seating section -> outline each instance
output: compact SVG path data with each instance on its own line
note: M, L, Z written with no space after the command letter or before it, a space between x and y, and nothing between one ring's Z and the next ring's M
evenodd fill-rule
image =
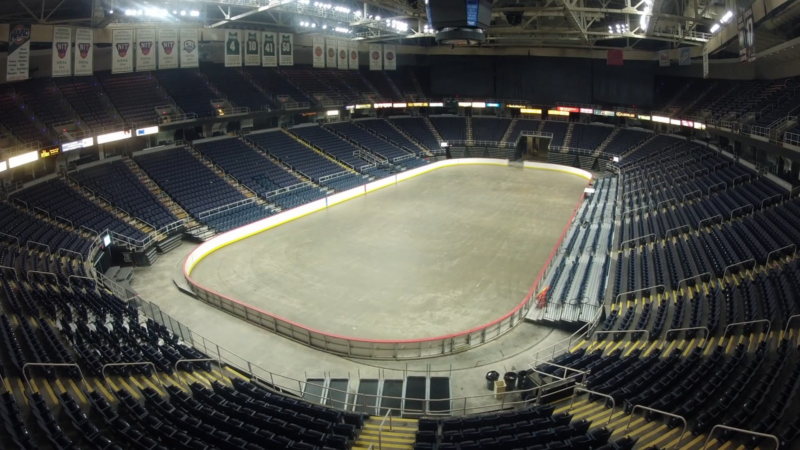
M358 72L377 90L378 98L380 99L384 99L388 101L395 100L402 100L403 97L399 96L395 91L396 88L391 80L384 71L375 71L365 70Z
M216 87L234 104L238 107L246 107L253 111L260 111L265 107L277 107L278 105L270 100L267 96L260 91L236 69L226 68L222 65L218 64L201 64L201 70Z
M155 123L157 116L156 107L170 104L169 98L163 94L159 93L157 81L148 73L136 73L111 75L111 72L98 73L97 77L110 100L124 121L128 123L147 124Z
M552 133L553 135L550 145L554 147L563 147L565 142L564 143L569 126L569 123L560 121L545 121L541 131L548 133Z
M75 228L83 226L100 233L108 230L135 240L141 241L146 237L144 233L95 203L59 179L54 179L35 185L14 194L14 198L25 201L29 208L39 208L47 212L52 219L62 218L70 221Z
M348 98L356 98L352 92L341 92L332 87L318 76L314 72L310 67L300 67L296 68L281 68L282 75L288 79L302 91L307 93L313 98L319 102L327 101L340 102L344 104L348 103Z
M372 133L365 128L360 127L354 122L341 122L330 125L330 128L336 132L340 133L366 147L373 153L381 157L386 159L393 164L399 165L408 168L414 168L426 164L425 161L414 157L413 153L403 150Z
M139 179L126 165L123 161L115 161L110 163L102 164L84 169L80 169L70 175L82 185L92 190L95 194L104 198L133 216L138 218L153 226L156 229L160 229L179 220L170 211Z
M425 122L425 118L412 118L401 118L389 119L390 122L396 127L402 130L428 149L433 151L440 148L440 144Z
M58 88L72 107L79 115L85 124L92 129L106 127L122 120L120 118L113 117L108 114L106 107L109 100L100 93L97 86L97 81L92 77L59 77L52 79Z
M20 245L24 247L30 241L46 245L54 252L63 249L86 255L89 249L90 242L77 234L71 233L59 226L42 221L33 215L7 203L0 203L0 231L5 235L0 235L0 242L5 241L11 236L19 239ZM12 261L9 255L9 259L2 259L1 265L12 268ZM8 241L9 244L17 241Z
M413 153L419 156L422 152L422 149L405 134L400 132L388 121L381 119L371 120L360 121L359 124L364 126L369 129L391 141L396 145L400 147L407 152Z
M367 161L354 154L362 150L322 127L316 126L311 127L300 127L289 130L310 144L317 147L327 154L354 170L380 178L386 177L390 174L388 171L375 167Z
M39 142L43 145L49 145L54 143L53 137L47 135L46 130L38 128L35 122L35 111L30 109L26 112L23 107L18 104L18 97L13 93L0 94L0 122L8 128L12 134L23 142Z
M250 74L254 81L259 84L262 88L271 93L279 103L306 102L314 104L313 100L285 78L277 69L262 67L245 67L245 71Z
M508 134L508 141L515 143L523 131L528 131L532 132L539 131L542 122L538 120L522 119L517 119L511 124Z
M654 135L645 131L623 128L618 131L618 132L608 144L604 150L606 153L617 154L624 154Z
M467 141L466 120L464 117L446 117L440 116L438 117L430 117L429 119L441 137L446 141Z
M175 70L155 71L153 73L158 82L166 91L184 113L193 113L200 117L207 117L216 115L215 108L212 104L212 100L219 99L219 95L212 91L208 84L208 82L197 69L175 69Z
M420 96L416 88L413 80L413 76L410 71L410 68L399 67L397 71L384 71L397 87L401 94L406 98L419 98Z
M569 147L583 149L596 150L607 138L613 132L614 128L610 127L596 125L580 124L575 123L573 126Z
M58 122L64 122L73 120L72 115L68 112L68 108L65 108L68 104L51 80L37 79L32 79L25 83L18 83L14 84L14 88L17 92L22 97L25 104L34 111L37 118L48 126Z
M475 117L471 118L473 134L473 140L477 141L500 142L505 134L511 122L511 119L499 118L480 118Z

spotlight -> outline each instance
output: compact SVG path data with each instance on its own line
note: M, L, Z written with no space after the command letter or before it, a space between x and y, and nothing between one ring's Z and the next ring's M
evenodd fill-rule
M716 23L711 27L710 32L713 33L714 33L720 29L720 25Z

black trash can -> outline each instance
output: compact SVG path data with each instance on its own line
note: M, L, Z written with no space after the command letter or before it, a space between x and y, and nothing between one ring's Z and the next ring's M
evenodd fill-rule
M505 373L503 378L506 384L506 389L507 391L511 391L515 389L516 388L517 374L516 372L508 372L506 373Z
M517 373L518 378L517 380L518 390L527 390L531 388L533 384L531 379L528 376L528 371L522 370Z
M491 391L495 390L494 389L494 383L498 380L500 375L497 371L491 371L486 374L487 389Z

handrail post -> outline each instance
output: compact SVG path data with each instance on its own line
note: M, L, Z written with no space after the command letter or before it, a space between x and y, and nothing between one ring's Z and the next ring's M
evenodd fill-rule
M772 255L773 254L790 248L794 248L795 253L796 251L796 246L795 244L791 244L784 247L774 250L769 253L768 254L766 260L768 264Z
M776 444L775 450L778 450L780 447L780 442L778 438L774 435L761 433L748 430L740 429L719 424L714 426L708 435L701 450L705 450L707 447L713 434L714 434L717 429L722 429L742 433L748 434L761 437L766 438L772 439Z
M698 326L698 327L676 328L667 330L666 333L673 332L688 331L692 331L696 330L705 331L705 334L704 339L708 340L710 338L711 334L709 328L708 328L704 326Z
M641 409L649 411L654 412L681 420L683 423L683 427L682 432L674 448L676 450L680 448L680 444L683 439L688 427L686 419L682 416L659 410L641 405L635 405L632 410L627 424L625 429L626 433L631 424L634 414L637 409Z
M379 427L379 441L378 446L379 444L379 450L382 450L382 430L384 425L387 418L388 416L390 423L390 432L392 429L391 414L392 410L393 409L389 408L384 416L382 421Z
M755 265L756 260L752 258L747 260L741 261L737 263L732 264L726 267L723 274L723 279L725 278L728 272L728 270L736 266L738 266L746 263L751 262Z
M85 378L79 365L74 363L25 363L22 368L22 374L24 378L29 390L34 393L32 386L26 373L26 369L31 366L50 367L75 367L78 371L87 393L94 391L89 389L89 385Z
M175 362L174 366L175 368L175 373L178 379L179 383L184 384L188 387L188 385L182 378L178 369L178 365L181 363L204 362L218 362L218 370L223 378L225 376L222 370L222 363L220 359L211 358L189 359L184 359L182 358Z
M612 406L609 411L609 416L606 425L607 426L609 425L613 416L616 404L614 399L612 396L598 392L590 390L580 386L576 386L573 391L573 394L568 411L572 409L574 402L576 396L579 391L586 393L603 397L611 400Z
M29 270L26 275L27 280L30 284L31 282L31 275L34 274L48 275L52 275L56 282L56 285L60 285L57 274L56 274L52 272L46 272L34 270Z
M132 366L137 366L148 365L153 367L153 373L158 381L161 388L163 392L167 392L166 391L161 380L157 375L157 369L154 363L149 361L147 362L135 362L115 363L111 363L103 365L101 369L101 374L108 388L109 392L114 392L116 396L116 391L113 390L110 384L109 379L105 374L106 369L109 367Z
M646 330L622 330L600 331L595 331L592 336L595 337L598 335L613 334L622 334L645 333L645 341L649 341L649 335L650 335L649 331L645 329Z
M770 320L766 319L760 319L756 320L731 323L726 326L724 331L723 336L727 336L729 328L734 326L745 325L767 322L767 329L766 336L770 336L769 335L771 328L771 324Z
M787 334L790 327L791 322L796 319L799 318L800 318L800 314L796 314L789 317L787 320L786 326L784 330L784 335L786 335Z
M640 292L647 291L651 290L655 288L661 288L666 289L666 286L662 284L658 284L660 285L655 285L648 287L632 291L629 291L618 294L614 301L614 304L618 302L620 297L627 294L639 293Z

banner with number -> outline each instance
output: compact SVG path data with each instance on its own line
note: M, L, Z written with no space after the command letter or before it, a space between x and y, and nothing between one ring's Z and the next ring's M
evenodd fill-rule
M737 18L739 45L739 55L741 63L755 61L756 57L754 20L752 7L749 7L742 12Z
M659 66L662 67L666 67L670 66L670 60L669 51L667 50L661 50L663 51L659 51Z
M241 31L229 29L225 31L225 67L242 67Z
M261 66L261 55L259 41L259 33L256 31L245 31L244 58L244 62L245 66Z
M326 58L326 67L331 68L337 68L337 44L336 40L329 38L325 39L326 46L326 50L325 54Z
M682 47L684 48L679 48L679 64L680 66L684 66L691 65L691 59L690 48L688 47Z
M354 70L358 70L359 60L358 47L358 43L353 41L348 41L349 47L349 69Z
M348 41L340 40L337 45L338 49L338 69L347 70L348 68Z
M369 60L370 70L382 70L383 66L382 55L382 48L380 44L369 44Z
M74 68L74 75L79 76L93 75L93 29L85 28L77 28L75 36Z
M312 66L315 68L325 68L325 63L324 38L320 36L314 36L312 39Z
M276 50L277 33L269 32L262 32L262 65L265 67L277 67L277 48Z
M397 58L395 45L384 44L384 70L396 70Z
M280 54L279 63L282 66L294 66L293 53L293 35L288 33L280 33L280 45L279 50Z
M137 72L142 71L147 71L156 70L157 66L156 37L156 29L150 28L136 29L136 59L135 63Z
M179 56L178 33L178 29L158 29L158 36L159 45L158 58L158 66L159 70L166 69L173 69L179 67Z
M133 72L133 62L134 58L133 45L133 35L134 33L132 29L114 29L112 32L112 73L126 73Z
M72 57L71 53L72 31L72 27L54 26L53 31L52 58L52 77L72 76Z
M196 28L182 28L180 31L180 49L179 53L180 67L185 68L195 68L199 67L199 49L198 45L199 39L199 30Z
M703 52L703 78L708 78L709 72L709 62L708 47L704 45Z
M27 23L13 23L9 25L9 32L7 62L6 81L24 80L29 78L30 47L31 31L31 25Z

